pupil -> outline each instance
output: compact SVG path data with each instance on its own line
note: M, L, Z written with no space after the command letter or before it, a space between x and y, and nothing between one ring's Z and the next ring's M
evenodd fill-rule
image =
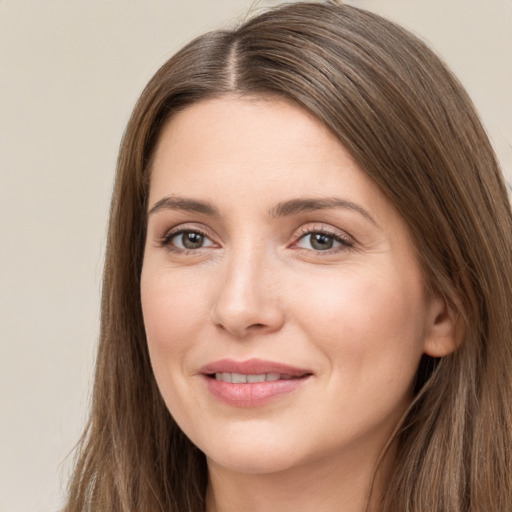
M328 235L318 233L311 236L311 244L314 249L321 250L327 250L333 247L333 238Z
M196 233L191 232L189 233L185 233L182 238L183 246L188 249L193 249L201 247L203 243L203 235Z

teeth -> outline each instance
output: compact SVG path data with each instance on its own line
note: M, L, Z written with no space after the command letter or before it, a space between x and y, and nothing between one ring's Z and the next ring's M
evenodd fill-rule
M264 382L266 379L266 375L264 374L260 374L258 375L247 375L247 382L249 383L260 382Z
M290 375L274 373L270 372L270 373L259 374L255 375L250 375L234 373L215 373L215 380L221 380L226 382L235 383L252 383L268 381L287 380L294 378Z
M246 383L247 381L247 375L235 373L230 374L232 378L231 382L234 383Z

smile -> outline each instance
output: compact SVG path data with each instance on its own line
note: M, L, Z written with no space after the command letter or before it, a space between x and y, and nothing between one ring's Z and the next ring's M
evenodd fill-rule
M312 371L299 368L280 363L255 359L243 361L237 361L229 359L225 359L206 365L200 372L204 379L209 395L218 401L233 407L245 408L258 407L266 405L293 393L300 389L313 375Z
M211 376L217 380L232 383L249 383L268 382L272 382L280 380L288 380L300 378L299 376L294 376L287 374L282 374L271 372L272 373L252 374L230 373L224 372L222 373L216 373Z

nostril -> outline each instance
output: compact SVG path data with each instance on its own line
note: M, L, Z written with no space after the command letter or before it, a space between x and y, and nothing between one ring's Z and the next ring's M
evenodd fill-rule
M244 299L231 298L229 301L220 298L212 305L211 314L211 320L218 330L228 332L238 337L244 337L248 335L259 334L276 331L283 325L284 319L284 313L278 304L274 304L269 301L262 301L262 303L253 303Z

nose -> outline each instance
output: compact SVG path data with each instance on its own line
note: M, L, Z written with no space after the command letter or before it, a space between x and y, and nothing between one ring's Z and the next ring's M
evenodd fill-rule
M219 277L219 284L212 308L212 320L217 327L239 338L244 338L254 334L265 334L278 331L284 323L285 317L283 305L279 299L279 281L277 273L271 262L262 257L258 257L255 251L248 251L228 260L224 271Z

